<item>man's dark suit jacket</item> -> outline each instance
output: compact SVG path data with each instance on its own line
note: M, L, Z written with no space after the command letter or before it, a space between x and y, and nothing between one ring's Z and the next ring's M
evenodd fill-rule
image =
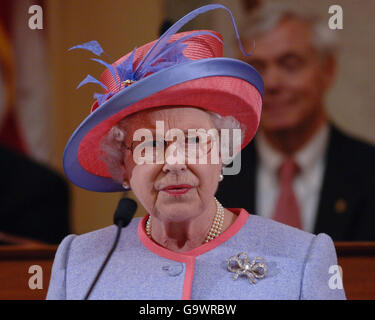
M348 136L331 125L329 142L326 153L326 164L320 196L314 233L326 233L332 237L334 241L375 241L375 147ZM241 153L241 171L238 175L226 176L219 186L216 196L225 207L241 207L254 214L255 206L256 171L258 160L254 144L252 141Z
M55 244L59 243L69 232L69 192L67 184L61 176L53 171L21 155L3 147L0 147L0 168L1 172L0 189L0 232L4 232L10 234L30 238L44 242Z

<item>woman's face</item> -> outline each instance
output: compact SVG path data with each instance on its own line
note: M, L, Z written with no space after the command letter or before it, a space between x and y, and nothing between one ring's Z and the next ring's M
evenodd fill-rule
M161 164L138 164L134 161L133 152L126 150L125 155L125 180L129 182L132 190L147 211L154 216L164 220L180 222L196 217L207 208L217 189L221 167L221 162L213 164L209 161L205 164L191 164L187 156L185 163L170 164L165 161ZM164 127L164 135L169 129L177 128L185 132L189 129L203 129L208 130L214 128L213 124L208 113L200 109L191 107L170 107L153 109L137 113L130 117L126 123L126 131L125 144L130 146L133 140L133 133L138 129L143 128L151 130L155 137L156 121L163 121Z

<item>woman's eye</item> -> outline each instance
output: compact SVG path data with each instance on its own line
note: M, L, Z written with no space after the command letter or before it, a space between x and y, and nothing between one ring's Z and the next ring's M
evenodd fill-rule
M165 142L164 141L160 141L154 140L153 143L153 147L161 147L165 146Z
M199 137L197 136L195 137L190 137L187 139L187 143L190 144L199 144Z
M160 147L164 145L164 142L156 140L151 141L145 142L143 146L146 147L150 147L155 148Z

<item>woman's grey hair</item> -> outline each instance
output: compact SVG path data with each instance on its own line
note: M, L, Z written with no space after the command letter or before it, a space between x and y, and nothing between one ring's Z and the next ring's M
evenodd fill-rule
M123 183L125 171L123 162L124 158L124 153L126 148L124 141L126 134L126 118L124 118L111 128L105 136L101 140L99 145L102 152L101 160L105 163L113 180L119 183ZM233 142L232 135L233 129L241 129L241 146L243 141L246 127L232 116L222 116L214 112L206 111L210 116L212 122L216 129L220 132L221 129L229 129L230 137L229 141ZM233 144L231 142L229 148L229 154L233 155Z
M322 57L333 55L337 52L338 43L337 34L334 30L329 29L327 21L322 19L319 15L303 7L297 7L284 2L266 2L248 16L243 19L244 21L240 31L241 35L241 39L250 40L271 30L279 24L283 19L294 18L306 23L310 26L313 33L312 45Z

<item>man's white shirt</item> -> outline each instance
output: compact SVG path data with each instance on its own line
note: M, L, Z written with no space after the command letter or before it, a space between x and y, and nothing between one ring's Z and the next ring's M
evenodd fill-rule
M299 204L303 229L309 232L313 232L316 219L320 194L325 166L325 154L328 143L329 133L329 128L328 124L322 127L303 148L296 153L294 159L300 168L300 172L293 181L293 188ZM269 218L273 218L274 210L279 193L279 184L277 174L279 168L283 161L283 155L271 147L261 132L256 137L255 144L259 158L258 168L256 174L256 214Z

